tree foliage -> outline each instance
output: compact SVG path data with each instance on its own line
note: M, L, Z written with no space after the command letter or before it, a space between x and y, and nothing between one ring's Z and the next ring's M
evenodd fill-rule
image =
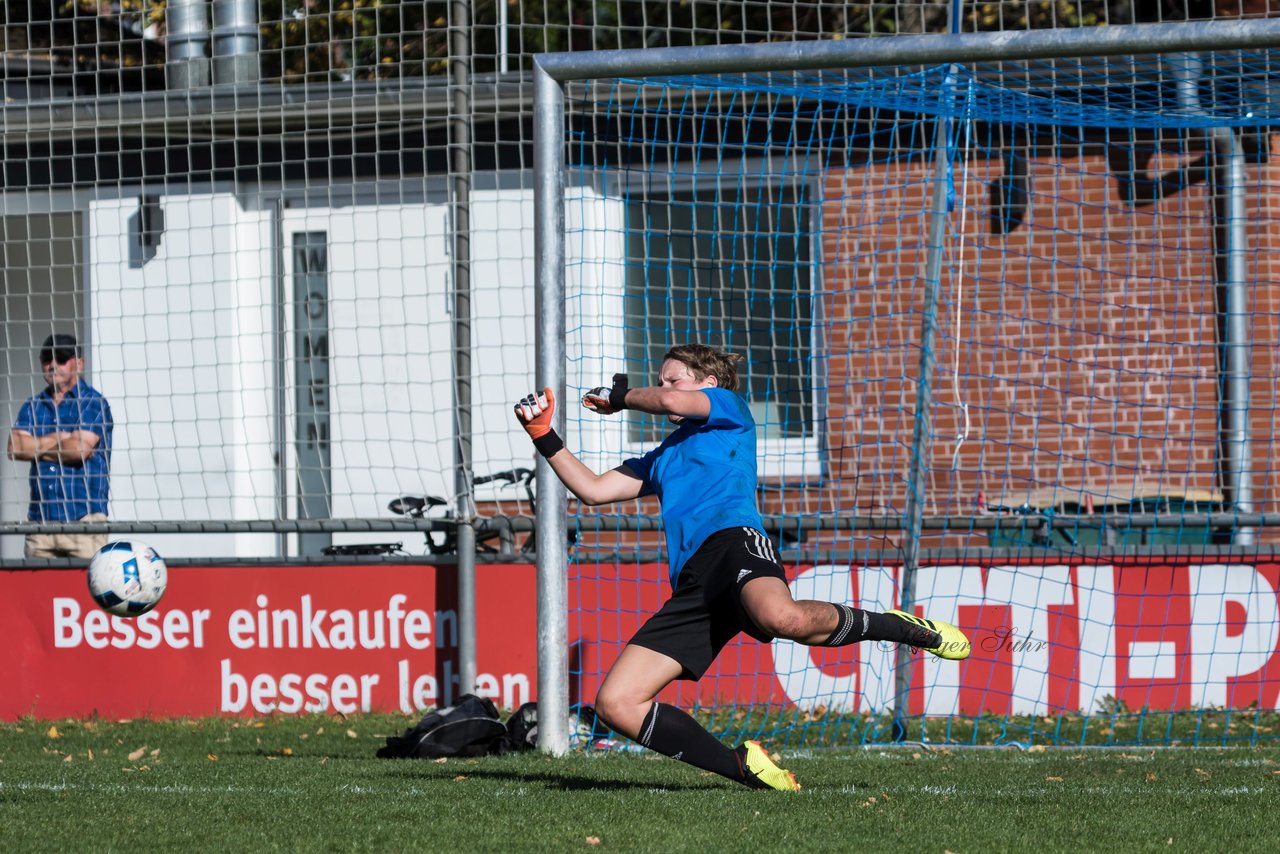
M948 2L785 0L476 0L462 4L436 0L258 0L262 78L287 82L415 77L447 73L454 11L469 9L472 74L527 68L532 54L551 51L723 44L946 31L952 27ZM78 66L163 64L166 0L6 0L6 42L9 50L44 51L73 58ZM1088 26L1246 14L1266 14L1271 0L1216 0L1175 0L994 0L963 4L958 29L966 32Z

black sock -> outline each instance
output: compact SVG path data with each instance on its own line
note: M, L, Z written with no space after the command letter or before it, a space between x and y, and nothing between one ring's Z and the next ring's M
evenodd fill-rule
M736 781L742 781L742 766L738 754L712 735L688 714L671 705L654 702L644 720L637 740L643 746L670 757Z
M843 646L866 640L875 641L886 641L917 646L933 647L942 640L940 636L922 629L894 615L867 611L832 602L838 613L837 628L821 646Z

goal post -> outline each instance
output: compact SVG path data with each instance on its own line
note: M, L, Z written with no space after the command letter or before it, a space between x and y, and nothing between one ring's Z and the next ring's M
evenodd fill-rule
M799 585L815 599L879 593L898 604L988 609L1058 627L1061 608L1073 615L1077 659L1067 688L1049 673L1052 651L1010 665L994 662L982 687L913 666L902 651L871 651L817 673L803 654L775 641L771 677L797 686L811 713L798 738L810 739L814 709L828 710L849 684L864 698L845 707L876 719L816 736L820 744L876 739L877 715L964 715L965 703L997 696L1011 712L1054 715L1112 707L1121 690L1112 651L1095 660L1097 632L1114 641L1113 610L1087 603L1121 596L1109 564L1071 565L1082 544L1035 552L1078 520L1055 518L1067 495L1077 514L1125 499L1125 531L1229 528L1235 548L1276 542L1271 493L1252 488L1251 472L1271 470L1272 451L1249 443L1275 400L1259 398L1277 367L1251 359L1250 342L1268 321L1247 289L1247 263L1264 270L1280 241L1268 234L1247 258L1248 162L1267 163L1266 131L1280 122L1280 19L540 55L534 69L537 382L562 398L557 428L580 436L585 457L615 465L656 434L642 420L609 427L574 422L568 404L577 385L608 376L619 361L649 376L673 335L700 333L748 352L748 398L762 426L762 504L779 529L810 535ZM564 490L540 459L537 551L539 746L557 755L568 748L571 699L567 525L597 535L574 555L646 546L643 520L564 518ZM1131 673L1149 673L1147 693L1160 690L1162 642L1131 641L1124 654ZM1263 654L1272 628L1254 626L1235 649L1237 672ZM586 264L565 242L620 248L622 258ZM808 286L783 293L774 280L821 266ZM993 565L984 548L1009 545L1020 563ZM770 712L748 732L779 734L782 716ZM694 688L692 701L720 721L717 703ZM1244 595L1223 572L1222 601ZM1015 597L996 608L991 578ZM918 577L926 537L934 567ZM931 388L945 384L948 395L931 411ZM1011 521L990 515L1003 509L1034 514ZM858 674L852 683L828 675L843 667ZM760 662L756 651L734 651L738 662ZM725 247L746 230L751 246ZM1115 537L1108 519L1099 543ZM1205 565L1187 571L1203 583Z

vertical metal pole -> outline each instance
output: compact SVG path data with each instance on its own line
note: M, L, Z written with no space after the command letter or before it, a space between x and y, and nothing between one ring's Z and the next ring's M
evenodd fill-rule
M564 151L564 91L536 61L534 68L534 135L536 387L551 386L561 404L554 414L553 425L560 434L564 433L565 346ZM538 747L543 751L557 756L568 751L568 624L566 490L544 459L537 460L537 496L536 525L538 692Z
M1226 127L1209 130L1214 152L1214 165L1209 202L1213 207L1215 249L1219 256L1215 265L1221 296L1218 303L1219 369L1219 461L1220 481L1227 504L1237 513L1253 513L1251 478L1252 455L1249 422L1250 333L1248 326L1245 253L1247 214L1245 202L1244 152L1236 131ZM1193 111L1201 109L1199 83L1203 76L1203 64L1198 54L1184 54L1174 57L1179 105ZM1250 526L1235 530L1233 544L1254 545L1254 531Z
M1245 279L1246 222L1244 154L1239 136L1232 128L1214 128L1212 135L1216 155L1214 205L1217 232L1224 237L1218 251L1225 256L1225 264L1219 264L1224 300L1219 326L1221 330L1220 387L1222 481L1225 499L1236 513L1253 513L1250 471L1252 457L1249 422L1250 369L1251 353L1247 306L1249 292ZM1253 545L1255 531L1249 527L1236 529L1233 544Z
M287 351L288 317L284 222L285 202L279 195L273 202L273 220L275 247L273 262L275 305L272 351L274 370L274 426L276 517L282 521L291 516L289 496L290 432L288 394L288 368L285 362ZM290 555L293 550L292 545L297 540L291 535L277 530L276 535L276 554L281 557Z
M472 177L471 28L470 0L453 0L451 5L450 68L450 136L453 230L453 349L456 458L455 481L455 509L458 520L458 565L459 694L474 693L477 675L475 531L470 522L475 515L472 485L472 445L471 280L470 213Z
M509 71L509 3L502 0L497 3L498 13L498 42L499 72L504 74Z
M909 613L914 606L916 573L918 568L928 462L931 450L932 374L935 360L934 345L945 224L947 219L951 160L950 145L951 121L945 114L938 119L935 130L934 171L927 242L924 298L917 382L917 395L908 479L903 571L900 583L899 609ZM894 701L895 739L905 737L905 727L902 722L908 712L908 697L911 681L912 657L908 648L900 645L896 651ZM944 86L944 93L949 94L953 77L949 74Z

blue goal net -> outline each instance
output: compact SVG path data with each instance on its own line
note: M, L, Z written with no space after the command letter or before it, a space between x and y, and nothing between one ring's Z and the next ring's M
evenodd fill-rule
M831 650L739 638L703 680L670 689L670 700L697 709L717 733L823 746L907 739L973 743L1215 743L1272 739L1280 687L1280 569L1275 482L1280 280L1280 228L1273 201L1280 171L1271 131L1280 121L1280 65L1269 50L819 71L600 79L566 84L568 374L571 398L622 371L651 385L669 346L694 340L742 354L743 393L758 426L759 504L796 596L879 610L902 607L959 625L973 640L973 655L960 665L872 643ZM645 498L633 506L578 509L571 575L571 702L587 702L623 644L668 594L657 502ZM570 442L599 471L655 446L670 426L641 414L605 421L570 407Z

